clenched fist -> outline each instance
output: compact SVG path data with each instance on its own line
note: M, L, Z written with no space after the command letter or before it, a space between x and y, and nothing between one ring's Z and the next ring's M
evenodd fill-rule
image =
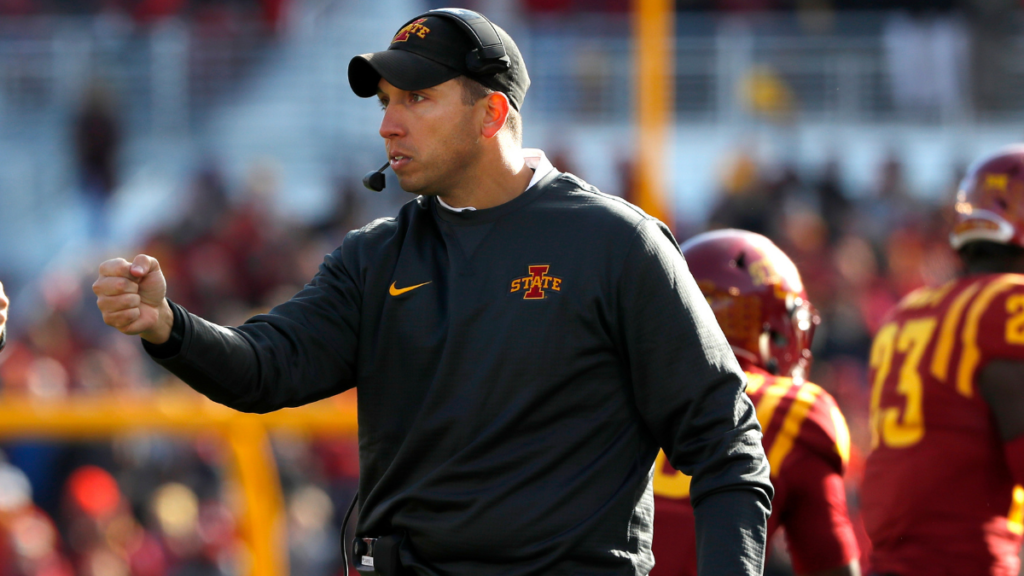
M106 324L128 335L137 335L154 344L162 344L169 339L173 322L173 313L165 298L167 285L157 260L141 253L131 263L121 258L113 259L102 263L99 268L99 277L93 285L93 290L97 297L97 305Z

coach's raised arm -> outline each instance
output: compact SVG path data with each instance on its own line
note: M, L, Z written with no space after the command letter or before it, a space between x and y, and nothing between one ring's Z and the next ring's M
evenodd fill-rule
M156 258L140 254L131 262L118 258L101 263L99 277L93 286L104 322L126 334L142 336L146 350L154 359L211 399L241 411L261 413L306 404L343 391L355 385L350 367L356 350L355 332L344 327L344 310L325 309L311 297L314 292L322 297L328 281L322 271L301 294L281 307L305 321L284 318L279 314L257 316L240 329L225 328L203 320L166 299L167 284ZM353 305L348 311L358 314Z

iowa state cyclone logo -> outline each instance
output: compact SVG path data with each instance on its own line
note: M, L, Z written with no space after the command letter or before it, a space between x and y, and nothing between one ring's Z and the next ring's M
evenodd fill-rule
M412 34L424 40L426 36L430 31L430 29L422 25L426 20L426 18L421 18L409 24L401 29L392 40L392 43L403 42L407 41Z
M525 291L523 299L530 300L537 300L546 298L546 291L551 291L560 292L562 282L561 278L550 276L546 273L550 270L550 265L528 265L529 275L524 277L514 279L511 283L510 293L515 293L521 291Z

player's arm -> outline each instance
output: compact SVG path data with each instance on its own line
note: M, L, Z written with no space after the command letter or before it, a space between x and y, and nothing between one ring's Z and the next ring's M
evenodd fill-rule
M981 371L978 378L978 386L994 417L1001 436L1004 441L1011 441L1024 435L1024 361L992 360Z
M688 270L676 243L666 229L652 220L639 225L618 280L618 317L637 409L674 467L692 477L691 496L695 511L698 572L702 575L719 574L742 575L762 574L767 521L773 491L753 405L744 392L745 379L710 308Z
M989 407L1004 445L1004 453L1014 481L1019 484L1024 484L1024 331L1022 303L1024 299L1024 288L1009 281L1005 293L990 301L981 318L977 331L977 343L981 353L981 366L974 376L977 388ZM995 290L993 282L986 290Z
M353 386L360 291L342 263L344 247L327 256L315 278L292 299L266 314L255 316L238 328L225 328L203 320L165 299L167 286L157 260L141 254L130 263L122 259L109 260L100 266L100 275L93 287L104 322L126 334L139 335L145 340L147 352L159 363L198 391L218 402L242 411L265 412L312 402L340 392Z
M843 478L834 465L815 453L805 450L798 446L787 462L782 472L789 496L784 510L780 510L795 571L800 576L860 576L859 551L854 530L848 512Z
M1014 481L1019 484L1024 484L1024 361L992 360L979 372L977 383L981 393L991 410L1004 445L1004 453Z

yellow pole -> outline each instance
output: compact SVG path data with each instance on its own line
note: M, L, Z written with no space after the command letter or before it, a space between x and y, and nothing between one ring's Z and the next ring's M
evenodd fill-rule
M228 433L229 445L234 458L234 470L244 496L245 509L242 515L242 533L251 554L251 564L247 573L251 576L288 576L289 568L287 560L287 534L284 524L284 500L268 435L262 425L257 422L247 421L232 427Z
M636 201L643 210L673 227L672 202L663 177L665 164L668 160L666 150L670 140L668 136L673 124L674 92L674 4L672 0L633 0L634 8L633 29L635 62L634 99L636 109L637 139L635 163L636 171Z
M265 415L245 414L212 402L189 390L183 393L167 393L135 396L110 394L92 395L42 401L34 398L0 395L0 439L24 437L73 438L101 438L127 431L144 431L187 435L213 432L224 433L242 423L257 423L271 430L284 430L302 434L330 434L354 437L358 430L356 408L353 395L348 394L294 409L285 409Z

